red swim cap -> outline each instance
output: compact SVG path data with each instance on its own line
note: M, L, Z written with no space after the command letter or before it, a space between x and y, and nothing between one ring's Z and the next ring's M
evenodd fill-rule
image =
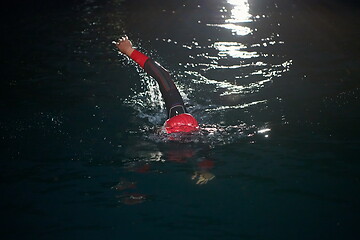
M199 130L199 126L197 121L192 115L185 113L172 117L165 122L165 128L167 133L187 132L191 132Z

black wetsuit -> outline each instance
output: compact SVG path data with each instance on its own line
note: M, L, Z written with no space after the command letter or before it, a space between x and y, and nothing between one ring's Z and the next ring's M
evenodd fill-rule
M134 50L130 56L133 60L139 64L146 72L156 80L159 85L160 90L164 99L169 119L175 116L186 112L183 100L169 73L168 71L163 68L160 64L154 61L142 53L136 50Z
M145 63L144 68L145 71L156 80L159 85L160 90L164 99L168 115L168 118L184 113L186 113L186 111L183 100L169 73L166 69L164 69L161 65L149 58Z

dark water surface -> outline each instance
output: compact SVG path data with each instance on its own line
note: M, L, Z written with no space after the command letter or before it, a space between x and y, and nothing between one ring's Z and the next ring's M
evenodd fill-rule
M1 210L1 239L359 239L360 205L359 121L360 115L359 4L354 1L240 0L118 1L75 0L71 1L29 1L24 4L12 3L1 11L1 60L2 74L0 102L1 160L0 164ZM133 63L115 51L112 41L126 33L137 48L161 63L171 72L191 112L199 121L203 130L197 135L175 141L156 133L165 120L164 108L156 84Z

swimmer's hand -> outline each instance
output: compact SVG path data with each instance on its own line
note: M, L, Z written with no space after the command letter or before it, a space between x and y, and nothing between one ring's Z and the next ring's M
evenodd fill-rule
M132 55L131 54L134 50L133 46L131 42L128 38L129 37L125 36L121 38L116 42L114 40L113 42L119 50L122 53L128 56Z

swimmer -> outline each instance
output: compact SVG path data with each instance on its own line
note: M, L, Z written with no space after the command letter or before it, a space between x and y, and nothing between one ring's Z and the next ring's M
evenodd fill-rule
M131 41L125 36L120 39L115 43L120 52L131 58L133 60L151 76L156 80L158 84L163 98L165 102L167 113L168 118L164 125L165 131L168 133L187 132L186 133L194 132L199 130L199 126L197 121L192 115L187 112L182 98L169 73L159 64L147 56L133 48Z

